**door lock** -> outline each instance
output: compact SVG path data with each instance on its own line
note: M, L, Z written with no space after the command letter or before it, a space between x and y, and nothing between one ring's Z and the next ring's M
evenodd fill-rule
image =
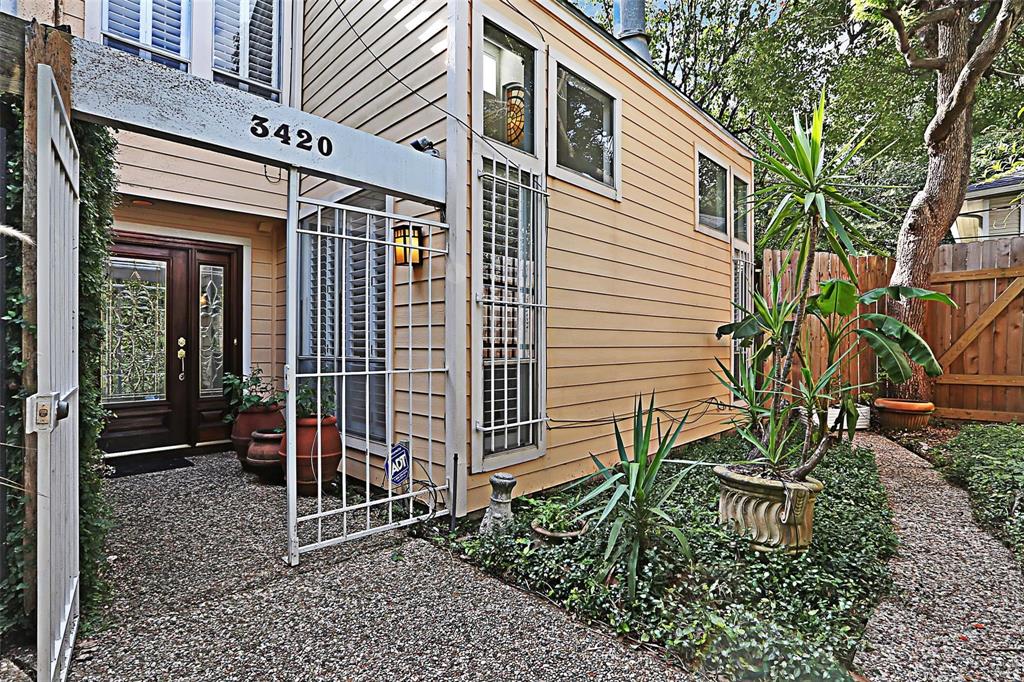
M181 370L178 376L179 381L185 381L185 364L186 352L183 346L184 346L185 342L184 338L179 338L178 342L181 347L177 352L177 357L181 364Z

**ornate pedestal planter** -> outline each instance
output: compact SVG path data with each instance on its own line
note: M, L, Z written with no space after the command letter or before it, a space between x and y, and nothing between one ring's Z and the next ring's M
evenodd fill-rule
M889 398L877 398L874 402L880 428L884 430L918 430L923 429L928 425L931 415L935 408L933 402L908 400Z
M713 469L720 481L719 521L751 539L752 548L762 551L803 551L810 545L812 538L813 512L815 497L824 487L820 481L810 478L803 482L788 482L751 476L735 472L724 466L718 466Z

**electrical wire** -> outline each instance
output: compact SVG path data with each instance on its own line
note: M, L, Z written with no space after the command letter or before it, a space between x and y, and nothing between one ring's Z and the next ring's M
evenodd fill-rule
M512 166L518 171L522 170L520 166L513 161L483 135L475 131L471 125L435 102L430 100L415 88L409 85L379 58L355 27L348 14L341 5L340 0L334 0L334 5L344 21L368 54L394 81L427 104L462 126L473 136L479 139L491 149L494 153L502 158L506 164ZM518 13L523 14L519 10L513 7Z

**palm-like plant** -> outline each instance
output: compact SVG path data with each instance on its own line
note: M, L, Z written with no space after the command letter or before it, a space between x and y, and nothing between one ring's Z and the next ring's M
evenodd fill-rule
M853 316L858 306L889 298L900 301L913 298L954 305L945 294L905 287L885 287L857 296L857 276L850 260L861 249L874 250L850 218L859 216L879 220L880 209L844 194L848 169L863 147L865 140L847 142L833 158L825 155L825 96L823 92L807 129L795 114L793 132L788 135L769 117L772 135L762 139L771 154L755 161L778 179L757 192L757 205L776 204L759 243L775 241L792 245L791 263L795 270L796 293L784 296L778 277L773 280L770 298L756 294L753 308L741 320L719 327L718 336L730 335L741 343L754 346L752 368L734 373L722 365L719 379L741 403L742 423L736 425L741 436L751 443L751 454L779 474L786 470L795 480L804 480L847 426L851 431L857 417L854 392L864 386L852 386L842 375L843 363L853 350L838 353L846 337L855 333L874 351L884 373L899 384L911 377L910 361L920 364L931 376L942 372L926 342L902 322L879 312ZM851 279L823 281L818 294L810 296L815 246L823 241L838 256ZM804 326L809 318L822 325L828 345L827 364L817 376L806 360ZM827 407L837 403L841 408L838 424L827 425ZM798 411L807 416L803 430L794 425L793 418ZM793 384L790 378L795 359L800 359L801 371ZM772 365L766 377L756 369L770 360Z
M612 466L607 466L591 454L598 470L589 480L598 476L602 481L575 504L577 508L593 505L578 516L581 520L596 516L595 529L610 521L604 556L608 576L625 560L629 595L635 597L637 578L648 551L659 542L667 539L679 545L685 556L690 557L689 546L685 536L667 510L671 496L688 470L681 471L663 485L658 481L663 465L687 419L681 418L666 437L662 437L660 420L657 421L657 449L652 452L655 421L655 397L652 392L648 409L643 409L642 396L637 399L633 416L633 452L631 457L626 447L617 420L614 426L619 460Z

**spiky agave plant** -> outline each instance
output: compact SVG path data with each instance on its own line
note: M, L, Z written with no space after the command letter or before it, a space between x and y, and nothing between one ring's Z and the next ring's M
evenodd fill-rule
M637 579L649 550L655 549L664 540L678 544L685 556L692 558L686 537L668 511L668 501L689 469L683 470L664 483L659 479L664 464L686 422L686 417L680 418L666 437L662 435L660 421L655 419L655 396L652 391L648 408L644 409L641 395L637 399L632 420L633 431L632 454L627 450L617 419L614 425L618 461L608 467L591 454L598 471L586 480L599 477L602 481L575 504L576 508L591 507L580 514L579 519L597 518L593 528L602 528L610 521L604 555L607 577L625 562L629 596L635 597ZM658 438L656 449L652 449L656 421Z

